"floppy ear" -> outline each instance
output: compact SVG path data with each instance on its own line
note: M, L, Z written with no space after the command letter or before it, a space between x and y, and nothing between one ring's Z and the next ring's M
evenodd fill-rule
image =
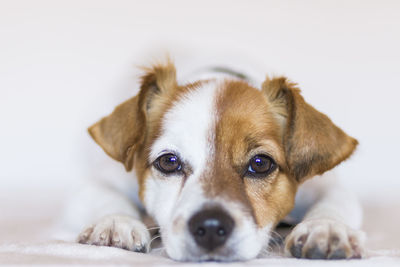
M88 129L91 136L97 144L101 146L106 153L114 159L123 163L127 171L131 170L133 166L133 161L135 152L144 142L147 132L147 123L148 112L151 107L152 101L155 96L163 93L172 87L176 87L176 73L174 65L169 61L164 65L157 65L151 68L144 68L146 73L141 80L141 87L139 92L136 96L117 106L111 114L103 118Z
M281 123L283 130L283 141L289 172L297 181L301 182L315 175L319 175L331 169L350 156L358 144L357 140L349 136L339 128L325 115L315 109L304 101L296 84L290 82L284 77L271 79L267 78L263 84L262 89L271 103L271 107L273 112Z

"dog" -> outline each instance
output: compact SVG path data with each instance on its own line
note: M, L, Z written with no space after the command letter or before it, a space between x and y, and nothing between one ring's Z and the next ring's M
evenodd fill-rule
M362 220L361 209L354 195L338 186L330 170L353 154L358 142L339 128L325 115L315 109L305 101L298 86L284 77L267 78L258 89L242 75L238 75L234 72L219 70L215 78L211 76L182 83L177 82L175 65L170 60L163 64L156 64L144 70L139 93L115 108L113 112L90 127L89 132L94 141L113 159L122 163L127 171L133 170L138 184L138 195L144 207L145 213L152 217L158 226L165 251L170 258L180 261L240 261L252 259L266 252L274 229L282 220L297 224L285 240L284 251L287 256L314 259L338 259L361 258L364 254L364 234L359 228ZM77 239L78 243L116 247L138 252L149 252L151 237L138 208L123 196L115 194L110 197L98 196L104 208L98 208L96 221L83 228Z

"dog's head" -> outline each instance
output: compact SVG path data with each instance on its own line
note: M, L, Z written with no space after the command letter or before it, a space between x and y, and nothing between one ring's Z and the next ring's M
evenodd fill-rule
M138 179L140 196L148 212L160 226L163 241L168 255L176 260L243 260L256 257L268 242L271 229L293 209L296 191L299 184L311 177L325 172L349 157L357 145L357 141L335 126L328 117L316 110L304 101L299 89L285 78L267 79L259 90L240 80L218 79L202 80L182 85L177 83L175 67L171 63L146 69L138 95L119 105L112 114L92 126L89 131L96 142L113 158L123 163L128 171L134 168Z

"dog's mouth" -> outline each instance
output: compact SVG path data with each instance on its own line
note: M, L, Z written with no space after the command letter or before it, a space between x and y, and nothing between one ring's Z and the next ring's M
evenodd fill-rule
M210 251L204 249L197 246L188 246L185 248L184 257L178 260L181 261L200 262L231 262L235 261L246 260L238 256L236 250L228 245L226 245L217 249Z
M181 248L180 256L177 257L174 253L168 253L168 256L175 260L186 262L226 262L245 261L257 257L261 249L257 242L248 242L244 241L244 238L241 238L244 243L235 243L234 241L239 240L235 237L233 241L226 244L214 250L210 251L188 242Z
M188 261L199 262L230 262L236 261L240 260L235 258L234 257L229 255L213 254L203 254L203 255L195 257L191 257Z

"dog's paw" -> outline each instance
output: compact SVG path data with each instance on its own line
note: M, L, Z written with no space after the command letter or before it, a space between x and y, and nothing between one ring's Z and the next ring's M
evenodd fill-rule
M286 255L298 258L321 259L339 259L362 258L363 254L364 233L358 230L354 230L342 223L334 220L326 219L315 219L302 222L295 227L286 239L285 246L285 251Z
M145 253L149 251L150 239L150 235L145 225L140 221L129 216L119 215L111 215L104 217L94 224L84 229L79 235L77 241L82 244L88 244L100 246L109 246L116 247L132 251Z

